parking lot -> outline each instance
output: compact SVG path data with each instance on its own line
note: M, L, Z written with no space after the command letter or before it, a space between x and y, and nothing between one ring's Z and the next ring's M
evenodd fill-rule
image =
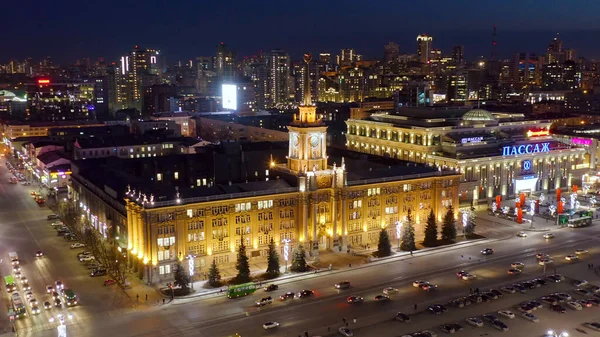
M517 292L512 294L502 291L504 297L496 299L492 299L488 302L476 303L459 308L449 303L450 298L438 302L447 308L447 312L436 315L431 313L425 308L420 308L416 313L407 309L405 313L411 316L411 322L405 323L397 321L392 318L387 322L353 330L354 336L400 336L425 337L429 335L420 333L424 331L429 331L439 335L447 335L441 330L441 325L457 323L462 326L462 330L452 333L453 336L505 336L509 334L520 336L544 336L548 330L553 330L559 333L565 331L571 336L600 335L600 333L582 325L583 323L599 321L600 307L596 305L576 310L568 306L566 300L559 303L565 310L565 314L551 310L550 305L542 302L543 307L530 311L539 321L534 322L521 317L522 313L517 306L521 303L533 300L537 300L552 293L568 293L574 301L586 299L600 299L600 294L585 296L576 292L573 284L577 276L583 275L590 280L589 286L581 287L590 289L594 285L600 285L600 279L594 274L580 272L586 265L574 265L563 268L561 272L565 279L558 283L552 282L534 289L530 289L523 293ZM481 316L491 313L508 327L508 331L502 331L495 328ZM466 323L465 319L471 317L478 317L484 321L483 326L475 327ZM498 310L510 310L516 317L508 318L498 314ZM512 284L500 284L494 289L499 289L503 286L508 286Z

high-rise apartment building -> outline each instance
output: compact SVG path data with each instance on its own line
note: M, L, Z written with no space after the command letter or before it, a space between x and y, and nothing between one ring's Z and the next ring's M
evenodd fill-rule
M290 95L290 76L291 62L289 54L282 50L277 49L271 51L266 59L268 72L267 87L265 98L265 103L266 107L274 107L283 104L288 103Z
M455 45L452 49L452 59L454 63L454 64L459 65L463 64L464 60L464 46L460 45L456 46Z
M432 37L425 34L422 34L417 36L417 54L420 62L425 64L429 62L430 58L430 53L432 49Z
M339 67L346 66L350 66L354 63L361 60L361 55L356 54L354 49L341 49L340 54L336 56L337 63Z
M232 82L235 78L235 53L228 48L222 41L221 43L217 45L217 50L214 67L219 81L224 82Z
M159 59L160 52L157 50L147 49L143 49L136 45L132 51L127 55L121 57L120 64L115 67L119 69L120 75L113 74L113 77L116 82L116 92L115 96L117 105L119 105L123 108L134 108L141 112L143 107L144 87L159 83L162 70L160 66Z
M400 45L394 42L390 42L384 46L384 62L388 62L397 61L398 57L400 53Z

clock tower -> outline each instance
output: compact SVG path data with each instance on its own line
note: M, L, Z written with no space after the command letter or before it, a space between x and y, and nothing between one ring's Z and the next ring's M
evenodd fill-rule
M326 140L327 126L325 126L322 120L317 118L316 107L312 104L311 97L309 70L309 65L311 58L311 54L304 54L304 61L306 65L304 83L304 102L299 108L299 114L294 116L294 121L288 126L289 134L289 150L287 162L288 168L296 173L300 173L314 170L319 171L327 169Z

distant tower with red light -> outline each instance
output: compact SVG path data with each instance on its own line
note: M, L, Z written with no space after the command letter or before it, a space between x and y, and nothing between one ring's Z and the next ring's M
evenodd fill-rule
M422 34L417 36L417 52L419 59L420 63L427 64L430 60L430 55L432 48L432 37L425 34Z

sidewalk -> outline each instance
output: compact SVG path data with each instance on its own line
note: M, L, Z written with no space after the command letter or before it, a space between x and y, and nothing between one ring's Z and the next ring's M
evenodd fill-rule
M272 280L262 281L263 285L272 283L283 284L293 282L299 279L309 279L329 275L342 273L353 270L368 268L378 265L396 262L408 258L415 258L421 256L430 255L460 249L466 247L481 245L508 239L513 235L502 238L492 239L478 239L460 242L455 244L440 247L426 248L413 252L412 257L410 252L402 252L396 253L392 256L383 258L372 259L366 263L338 268L334 268L330 270L327 268L322 268L315 271L297 274L293 274L289 273ZM211 289L202 288L207 281L194 282L194 289L196 290L193 294L183 297L178 297L176 302L182 302L179 300L189 299L207 296L215 297L220 296L225 296L226 287Z

